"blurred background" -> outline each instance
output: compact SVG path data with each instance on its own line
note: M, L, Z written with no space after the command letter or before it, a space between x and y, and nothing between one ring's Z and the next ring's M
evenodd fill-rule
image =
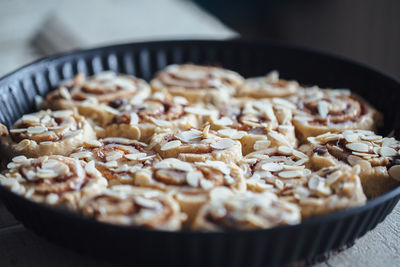
M400 0L232 0L228 1L216 0L68 0L61 1L43 0L0 0L0 75L5 74L31 61L41 57L78 48L85 48L116 43L145 40L206 38L223 39L246 37L274 40L320 49L349 57L376 67L400 78Z

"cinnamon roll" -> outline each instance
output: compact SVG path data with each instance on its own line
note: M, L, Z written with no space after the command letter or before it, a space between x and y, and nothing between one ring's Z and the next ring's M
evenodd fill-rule
M302 146L302 150L307 150L310 156L310 160L314 168L317 169L324 167L347 164L352 166L357 165L361 166L360 178L364 191L369 198L372 198L380 195L399 185L400 179L400 142L393 138L383 137L375 134L371 131L361 130L347 130L337 133L328 133L313 137L308 138L310 144Z
M183 65L171 65L160 71L150 83L151 86L154 91L165 91L175 96L184 96L190 103L198 102L218 104L228 102L230 97L236 93L237 88L243 84L244 79L238 73L221 68L206 66L202 66L190 64L185 64Z
M62 82L60 86L54 91L48 94L43 104L44 108L57 109L77 109L80 114L94 121L95 123L100 125L109 119L113 115L117 114L117 108L128 101L132 101L139 102L150 95L151 90L149 86L144 80L125 74L117 74L111 71L105 71L90 77L86 77L81 73L77 75L71 80Z
M358 174L360 170L359 165L352 168L348 166L334 166L321 169L308 175L306 181L303 185L298 185L290 190L283 191L281 194L280 199L295 203L300 206L302 218L321 215L348 208L363 205L366 201L366 197L363 191Z
M270 228L279 225L291 225L300 223L301 219L300 212L298 206L280 199L274 194L269 192L265 192L260 194L256 193L248 192L240 194L235 194L224 188L216 188L211 192L209 201L202 206L195 219L193 224L193 228L199 230L215 231L233 229L249 229Z
M180 208L178 204L171 196L171 194L146 188L139 188L126 185L116 185L108 189L105 189L102 193L90 199L82 205L81 209L85 215L100 221L110 223L129 226L137 226L155 229L173 231L180 230L182 221L186 216L180 212Z
M76 209L80 202L101 192L107 185L107 181L97 170L93 161L86 163L68 157L56 155L44 156L37 158L27 158L23 156L14 157L12 161L7 166L8 169L0 175L0 183L15 193L22 195L31 200L52 205L66 207L72 209Z
M256 151L245 156L239 165L243 169L246 180L247 189L256 192L270 191L280 196L284 192L304 183L311 172L307 167L309 159L307 155L295 149L285 146L280 146L258 151Z
M294 95L301 90L301 88L297 81L290 81L284 80L279 78L279 74L277 71L273 71L262 77L258 77L250 78L246 79L242 87L238 91L238 96L243 97L250 97L258 99L261 98L286 97Z
M214 160L226 162L237 162L242 158L241 145L239 141L218 136L214 131L210 131L207 125L204 129L192 129L185 131L178 131L174 133L165 133L155 134L150 142L150 146L163 158L177 158L184 161L191 162L203 162L207 160Z
M135 103L122 106L119 114L115 116L104 125L104 135L110 137L116 136L119 137L123 137L148 142L154 133L171 130L185 129L198 126L199 122L203 120L201 116L192 112L187 111L188 105L186 100L181 97L176 97L172 98L168 95L162 94L156 94L149 98L145 99L140 103Z
M143 187L147 187L156 188L165 191L175 192L175 197L181 207L182 211L188 215L188 219L185 223L190 225L199 208L207 199L210 190L216 187L221 186L227 187L236 192L244 192L246 187L242 171L233 163L228 164L220 161L210 161L190 163L174 158L168 158L156 163L150 168L145 168L137 172L135 178L135 185Z
M228 137L240 140L242 144L242 150L244 155L257 150L270 146L276 146L283 145L293 147L297 146L297 141L294 128L292 124L292 113L295 107L293 104L283 99L276 98L271 100L267 99L252 101L237 99L231 102L231 104L222 106L220 110L219 118L211 122L212 129L218 130L218 134Z
M308 136L314 136L328 132L336 132L348 129L375 130L380 124L382 115L379 113L364 100L360 97L347 90L322 90L316 87L314 87L306 90L298 96L292 98L291 100L296 104L297 108L293 121L295 127L301 141L305 141Z
M160 158L153 152L147 149L147 145L138 141L124 138L106 138L104 139L84 143L84 145L73 152L70 157L89 162L94 160L96 167L108 181L109 185L124 184L132 184L135 173L142 168L151 165Z
M23 155L30 157L36 157L46 155L52 155L56 154L63 155L68 155L74 149L80 146L86 141L95 140L96 135L89 123L81 116L70 110L51 111L49 110L45 111L43 110L39 112L25 115L14 124L13 128L9 130L3 125L0 128L0 143L3 150L8 156Z

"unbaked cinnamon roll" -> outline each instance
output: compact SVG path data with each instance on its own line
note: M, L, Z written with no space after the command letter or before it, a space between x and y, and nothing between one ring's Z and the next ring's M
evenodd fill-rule
M162 230L175 231L180 229L182 221L185 219L185 215L180 212L180 208L178 204L171 196L171 194L146 188L139 188L126 185L117 185L103 191L98 195L85 202L81 208L84 214L102 222L131 226L136 226Z
M293 121L295 127L301 141L305 141L308 136L314 136L328 132L336 132L348 129L375 130L379 126L382 116L363 99L347 90L322 90L314 86L313 88L307 89L302 93L297 96L292 98L297 107Z
M261 98L286 97L294 95L300 90L302 90L298 82L294 81L290 81L284 80L279 78L279 74L277 71L273 71L262 77L258 77L250 78L246 79L243 85L238 92L238 96L243 97L250 97L258 99Z
M70 110L51 111L49 110L45 111L43 110L39 112L25 115L14 124L13 128L9 130L2 124L0 128L0 141L3 152L12 157L16 155L24 155L28 157L36 157L46 155L67 155L73 150L80 146L86 141L95 140L96 135L89 123L81 116Z
M86 163L80 161L76 159L58 155L44 156L37 158L27 158L23 156L14 157L12 161L7 166L8 169L0 175L0 183L15 193L22 195L31 200L52 205L66 207L72 209L76 209L80 202L101 192L107 185L107 181L97 170L93 161Z
M135 173L142 168L150 165L159 160L159 156L147 149L147 145L138 141L124 138L107 138L98 140L96 140L89 142L85 142L83 146L74 151L70 156L87 162L94 161L96 165L96 167L108 181L109 185L124 184L132 184Z
M206 66L202 66L190 64L185 64L183 65L171 65L160 71L150 83L151 86L154 91L165 91L175 96L182 96L192 103L198 102L218 104L228 102L230 97L236 93L237 88L243 84L244 79L238 73L221 68Z
M101 124L108 120L111 116L118 113L116 109L129 101L139 102L150 95L151 90L149 86L144 80L125 74L117 74L111 71L105 71L90 77L86 77L81 73L77 75L71 80L62 82L60 86L54 91L48 94L43 104L44 108L57 109L77 109L80 114L91 119L97 124Z
M218 136L214 131L210 131L208 125L203 129L192 129L185 131L178 131L174 133L165 133L155 134L150 142L150 146L163 158L177 158L184 161L191 162L203 162L207 160L214 160L226 162L237 162L242 158L241 145L239 141Z
M154 94L151 98L147 98L140 103L127 104L120 108L120 113L107 122L104 127L104 135L110 137L115 136L128 138L148 142L155 132L159 132L172 130L185 129L198 126L199 122L203 120L201 116L192 112L187 111L188 105L186 100L181 97L176 97L172 98L168 95L162 94Z
M371 131L361 130L347 130L337 133L328 133L313 137L309 137L310 144L302 146L302 150L308 151L312 165L316 169L324 167L347 164L352 166L357 165L361 166L360 178L364 191L369 198L378 196L388 191L398 185L400 181L400 142L393 138L383 137L375 134Z
M291 190L297 186L303 184L306 180L311 171L307 168L309 157L303 153L287 146L280 146L278 147L268 148L264 150L256 151L245 156L239 165L244 171L244 175L246 179L247 189L256 192L270 191L278 195L280 195L287 190Z
M270 228L279 225L291 225L300 223L301 219L300 212L298 206L280 199L274 194L269 192L265 192L260 194L249 192L238 194L234 194L223 188L216 188L210 194L210 200L202 206L195 219L193 224L193 228L199 230L215 231L233 229L249 229Z
M358 174L360 170L359 165L352 168L348 166L334 166L321 169L308 175L306 182L302 185L298 185L290 190L283 191L281 194L280 199L295 203L300 206L302 218L307 218L313 216L317 216L352 207L364 205L366 201L366 197L363 191Z
M199 208L208 198L209 191L215 187L222 186L229 188L236 192L244 192L246 187L242 171L239 167L232 163L227 164L221 161L210 161L190 163L173 158L168 158L156 163L150 168L145 168L137 172L135 178L135 185L143 187L147 187L156 188L165 191L175 192L175 197L180 205L183 212L188 215L188 219L184 224L190 224Z
M212 129L218 130L219 134L233 139L237 139L241 141L243 154L245 155L256 150L270 146L272 147L282 145L293 147L297 146L297 141L294 128L292 124L292 113L295 106L286 100L276 98L271 100L267 99L251 101L240 99L232 100L231 104L225 105L220 108L219 118L211 122Z

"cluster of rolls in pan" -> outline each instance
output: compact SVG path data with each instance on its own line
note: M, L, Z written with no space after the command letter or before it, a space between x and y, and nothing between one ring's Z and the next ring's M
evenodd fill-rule
M24 115L9 129L2 124L0 130L0 146L10 163L0 176L0 183L14 192L34 201L68 209L99 221L123 225L175 231L183 228L208 231L262 228L300 223L302 219L365 204L368 198L374 198L397 186L400 180L400 142L390 137L383 137L374 133L382 120L381 114L360 97L348 90L322 89L316 86L306 87L295 81L284 80L274 71L263 77L245 79L237 73L223 68L185 64L169 66L157 73L149 85L143 80L129 75L105 72L89 77L79 74L72 79L61 83L58 88L47 95L39 112Z

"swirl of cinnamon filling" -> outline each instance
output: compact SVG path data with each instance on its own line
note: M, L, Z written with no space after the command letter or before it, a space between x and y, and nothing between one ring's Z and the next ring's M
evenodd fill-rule
M55 154L68 155L74 149L83 144L83 142L95 139L97 138L90 124L81 116L70 110L51 111L49 110L45 111L43 110L39 112L25 115L14 124L13 128L9 130L9 134L0 137L2 145L10 155L24 155L32 157Z
M61 205L70 208L76 208L80 201L86 197L90 197L96 194L107 186L107 181L96 169L93 161L88 163L83 163L78 160L62 156L54 155L52 156L44 156L37 158L27 158L23 156L14 157L12 162L7 165L7 169L0 177L1 184L9 188L13 191L35 201L46 203L52 205Z
M236 90L243 82L243 78L235 72L220 68L215 67L203 66L188 64L182 65L171 65L159 72L150 84L154 91L166 91L173 95L186 97L191 102L197 102L216 103L228 101L229 97L235 94Z
M110 71L106 71L87 78L84 74L78 74L72 80L63 82L58 89L48 94L43 105L48 108L55 109L70 109L77 108L79 113L94 120L98 123L102 123L113 114L116 114L116 109L130 100L138 102L142 100L150 95L150 87L145 81L129 75L121 74L117 74Z
M243 170L246 179L247 189L257 192L270 191L278 195L282 195L286 191L291 190L297 186L303 184L306 178L311 172L310 170L306 168L306 164L309 160L307 155L295 149L285 146L278 146L280 147L269 148L251 153L244 157L240 164Z
M150 142L150 146L163 158L177 158L184 161L191 162L203 162L207 160L214 160L226 162L237 162L242 158L241 145L239 141L228 138L223 138L217 135L214 131L210 131L208 125L202 130L192 128L192 129L185 131L180 131L173 133L165 133L155 134Z
M158 159L157 155L147 149L147 145L138 141L124 138L107 138L97 141L87 142L81 147L74 151L70 156L87 162L94 161L96 165L96 167L108 181L110 185L133 183L134 174L143 167L150 166L154 161Z
M303 142L309 136L314 136L328 132L336 132L348 129L375 130L378 125L381 115L359 96L352 94L347 90L322 90L318 88L310 88L298 97L291 98L297 106L293 122Z
M86 202L81 208L84 214L103 222L132 226L139 226L154 229L174 231L181 229L181 223L185 216L180 211L179 205L169 194L156 190L144 188L137 188L126 185L118 185L105 190L100 194Z
M260 194L249 192L238 194L234 194L225 189L218 188L211 191L211 199L206 204L202 206L194 221L193 228L199 230L212 230L237 229L246 229L269 228L279 225L291 225L299 223L301 219L299 207L295 205L280 199L274 194L269 192L265 192Z
M151 98L146 99L140 103L129 104L125 105L120 108L120 113L114 116L104 127L106 136L116 136L129 138L147 142L154 133L164 129L183 129L189 127L196 127L198 124L198 119L195 114L187 113L185 110L187 103L185 99L179 98L171 98L167 95L162 94L158 95L156 94Z
M302 185L298 185L293 189L285 191L280 198L299 205L301 210L302 217L305 218L320 215L347 208L363 205L366 201L366 196L365 196L361 185L359 176L360 168L357 166L352 168L348 166L333 166L331 167L323 168L316 172L310 173Z
M232 163L228 164L220 161L210 161L190 163L173 158L167 158L155 164L150 168L145 168L137 172L135 178L135 185L143 187L150 187L159 189L165 191L175 192L175 197L181 207L182 211L188 215L188 220L184 223L190 224L193 220L199 208L207 199L210 190L216 187L224 186L236 192L244 192L246 186L241 169Z
M361 166L360 178L365 192L368 197L375 197L391 189L397 185L400 180L400 142L394 139L377 135L371 131L363 130L346 130L338 133L327 133L314 137L308 137L310 145L304 145L304 150L308 150L311 158L311 162L314 168L318 169L323 167L334 166L338 164L359 165Z
M239 100L229 105L223 106L220 110L219 118L212 121L212 128L218 130L218 134L240 140L243 148L243 153L245 155L258 149L254 147L255 143L262 140L266 141L272 146L286 145L287 146L295 147L297 143L294 128L292 124L292 113L295 108L293 104L283 99L276 98L271 100L266 99L255 101L247 101Z
M279 74L277 71L273 71L262 77L258 77L250 78L246 79L243 85L238 92L238 96L246 96L256 98L287 97L296 94L301 88L297 81L290 81L284 80L279 78Z

